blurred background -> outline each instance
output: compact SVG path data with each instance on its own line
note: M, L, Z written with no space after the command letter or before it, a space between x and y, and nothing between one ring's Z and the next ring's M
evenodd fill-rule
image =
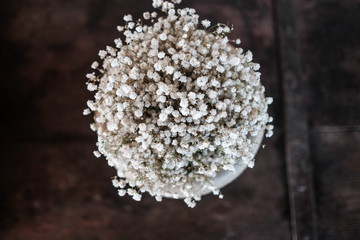
M145 194L141 202L136 202L127 196L120 198L110 182L116 171L108 166L104 158L95 158L92 153L95 148L96 136L89 128L91 117L81 115L87 100L92 98L85 85L85 74L91 71L90 64L98 59L97 52L120 36L115 26L123 24L122 16L131 12L136 19L145 11L151 11L151 0L126 1L122 0L3 0L0 8L1 26L1 83L0 106L2 111L1 124L0 209L0 239L95 239L217 239L221 240L240 239L252 240L311 239L360 239L360 1L353 0L184 0L182 4L196 9L202 19L206 18L214 22L233 24L232 38L241 38L244 50L253 50L255 62L261 63L262 80L267 94L275 99L270 109L275 125L274 136L264 141L266 147L258 152L255 169L248 169L234 182L223 189L224 199L220 200L215 196L205 196L194 209L189 209L182 201L165 199L160 203Z

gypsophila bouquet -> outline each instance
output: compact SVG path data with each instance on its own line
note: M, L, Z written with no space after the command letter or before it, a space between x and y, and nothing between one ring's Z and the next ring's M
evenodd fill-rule
M98 133L96 157L105 156L109 165L116 168L117 176L113 178L113 184L118 190L120 196L127 194L139 201L145 191L161 202L162 197L184 198L189 207L193 207L205 191L222 196L212 180L219 171L234 171L234 165L240 162L250 167L254 166L254 152L250 150L254 144L261 144L252 141L253 137L263 133L265 128L267 137L271 137L273 125L267 124L273 120L267 113L267 109L273 98L264 98L264 88L260 82L259 64L252 62L252 53L239 48L240 40L229 40L227 35L233 29L223 24L212 25L208 20L199 21L199 17L193 8L176 9L175 4L182 2L178 0L171 1L153 0L153 7L161 10L160 15L156 12L145 12L142 19L134 21L131 15L124 15L125 26L117 26L124 38L115 39L115 47L108 46L99 52L101 63L94 62L91 67L97 71L87 75L87 89L95 92L94 99L87 102L89 108L84 110L84 115L94 112L94 121L90 128Z

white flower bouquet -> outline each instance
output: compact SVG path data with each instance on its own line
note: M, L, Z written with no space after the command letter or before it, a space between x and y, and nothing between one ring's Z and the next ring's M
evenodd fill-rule
M211 192L222 197L218 187L214 180L222 172L235 172L238 166L254 167L254 156L265 129L267 138L271 136L273 126L269 124L272 120L266 111L273 98L264 98L264 88L260 82L259 64L252 62L252 53L248 50L245 54L239 46L240 40L229 40L227 35L233 29L223 24L211 25L210 21L204 20L199 23L199 17L193 8L176 9L175 6L180 0L167 1L153 0L153 7L161 10L158 17L158 12L145 12L142 19L134 21L131 15L124 15L125 25L117 28L124 35L123 39L115 39L115 46L100 51L101 64L94 62L91 67L97 71L87 75L87 89L95 92L94 99L87 102L88 108L84 110L84 115L94 112L94 121L91 125L91 129L97 132L98 138L96 156L105 155L109 165L116 169L118 175L113 178L113 184L118 190L120 196L127 194L140 201L143 193L147 192L159 201L164 197L183 198L189 207L193 207L203 194Z

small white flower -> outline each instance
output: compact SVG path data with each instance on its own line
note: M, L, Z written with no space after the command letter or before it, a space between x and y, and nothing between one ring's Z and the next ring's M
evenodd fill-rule
M167 74L172 74L174 71L174 67L170 66L166 66L165 70Z
M118 195L122 197L123 196L125 196L126 192L127 191L123 189L119 189L118 191Z
M157 71L161 71L162 69L162 67L161 62L156 62L154 65L155 70Z
M167 39L167 35L164 33L163 33L159 35L160 40L165 41Z
M135 92L131 92L129 95L129 98L133 100L136 99L137 95Z
M164 103L166 102L166 97L163 95L162 95L157 98L157 102Z
M160 143L158 143L154 145L154 148L158 151L160 152L164 150L164 145Z
M100 152L96 151L93 152L93 153L95 157L99 158L101 156Z
M91 68L96 69L98 68L99 64L97 61L94 61L91 66Z
M165 112L162 112L159 116L159 120L163 122L167 120L168 116Z
M143 29L142 26L137 26L135 29L136 31L140 33L140 31L141 33Z
M123 45L122 41L119 37L118 39L115 39L114 42L117 48L121 48Z
M137 68L135 67L133 67L130 72L129 75L129 77L135 80L137 80L139 77L139 73Z
M208 81L208 77L204 76L200 76L202 77L198 77L196 81L198 86L201 87L205 85Z
M173 117L178 118L180 116L180 112L177 110L176 110L172 112Z
M87 85L87 89L90 91L96 91L98 87L96 87L98 86L92 83L88 83Z
M107 122L107 126L106 124L108 130L111 132L117 130L118 128L118 127L117 123L113 121L111 121Z
M143 116L143 112L142 111L138 109L139 110L134 111L134 115L139 118Z
M137 193L136 192L133 196L133 199L136 201L141 201L141 196L143 196Z
M237 57L232 57L234 58L230 59L230 62L229 62L231 66L236 66L240 64L240 59Z
M165 57L165 53L163 52L159 52L158 54L158 58L162 59L163 58Z
M221 73L222 73L226 70L225 69L222 65L218 65L216 68L217 71Z
M133 29L135 27L135 23L133 22L129 22L128 25L129 29Z
M180 102L180 106L183 108L189 107L188 106L188 99L184 98L181 98Z
M181 76L179 80L179 81L184 83L188 81L187 80L186 76Z
M175 80L176 79L177 79L181 77L181 72L177 71L176 71L173 76Z
M150 19L150 17L151 17L149 12L144 12L143 14L143 18L146 20Z
M212 99L216 98L217 96L217 92L213 90L209 90L208 93L209 98Z
M165 110L166 114L170 114L173 113L174 109L172 106L168 106Z
M171 9L168 11L168 15L171 16L175 15L176 11L175 13L175 9Z
M98 55L99 55L101 59L104 59L106 57L107 53L105 50L100 50Z
M83 111L83 115L89 115L91 113L90 109L86 108L88 109L84 109Z
M184 116L188 116L190 112L188 108L182 107L180 110L181 114Z
M210 26L211 22L210 21L206 19L206 20L201 21L202 24L204 28L208 28Z
M152 12L151 15L152 18L156 18L157 16L157 12Z
M189 92L188 94L188 98L191 99L196 99L196 94L193 92Z
M247 51L245 55L245 58L247 62L248 62L252 61L253 57L253 55L251 51Z
M266 101L266 105L267 103L268 105L272 103L273 102L273 98L272 97L268 97L264 100Z
M132 15L128 14L129 15L125 15L123 19L125 20L123 21L129 22L133 20Z
M192 57L189 62L190 65L194 67L199 67L200 65L200 63L196 58Z

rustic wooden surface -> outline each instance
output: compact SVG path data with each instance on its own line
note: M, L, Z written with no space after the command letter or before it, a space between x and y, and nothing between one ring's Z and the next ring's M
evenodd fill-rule
M293 239L316 239L316 234L317 218L315 212L315 201L312 174L312 165L310 159L310 150L308 141L307 106L304 104L306 91L304 82L302 78L301 64L299 44L299 34L297 30L295 6L292 1L284 0L277 0L275 7L275 29L277 38L279 70L280 77L282 81L283 97L283 105L285 132L285 155L289 201L291 213L291 230Z
M316 200L318 224L317 230L319 239L360 239L360 46L359 42L360 38L360 5L359 1L327 1L302 0L297 1L298 17L302 59L303 78L308 87L307 98L308 110L309 140L311 152Z
M360 14L360 3L356 0L298 0L294 1L274 0L202 0L184 1L184 5L194 7L202 17L213 21L233 24L235 29L231 36L241 38L243 48L252 50L256 61L262 65L262 80L267 89L267 95L275 97L270 110L275 120L275 135L270 139L265 140L266 148L259 151L255 168L247 171L233 183L224 188L224 199L220 200L213 196L205 196L194 209L188 209L183 202L167 199L160 203L147 196L139 203L127 197L119 198L109 179L115 173L102 158L96 159L93 155L96 137L88 128L92 118L81 116L86 100L92 98L85 88L85 74L90 71L90 63L97 58L97 52L118 36L116 25L122 22L122 15L132 12L138 18L142 12L151 8L151 0L125 1L75 0L71 1L19 0L4 0L0 9L1 23L1 83L0 106L2 110L1 124L0 213L0 239L211 239L279 240L284 239L360 239Z

